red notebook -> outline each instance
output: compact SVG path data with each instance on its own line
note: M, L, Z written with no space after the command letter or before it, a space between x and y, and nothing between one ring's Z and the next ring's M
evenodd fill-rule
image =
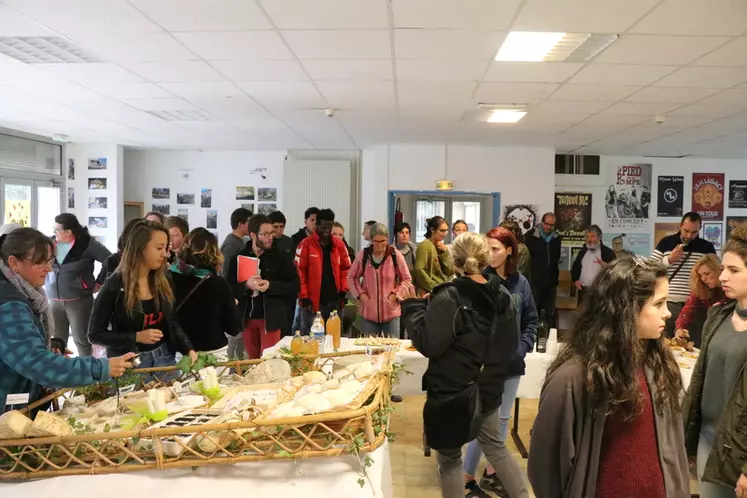
M239 255L237 258L237 282L246 282L253 276L259 274L259 260L256 258Z

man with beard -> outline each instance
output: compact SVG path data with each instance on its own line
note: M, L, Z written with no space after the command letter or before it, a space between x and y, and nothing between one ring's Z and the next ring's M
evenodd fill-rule
M581 303L584 295L585 289L591 285L601 270L616 258L614 251L602 243L602 230L596 225L590 225L586 232L586 242L578 254L573 264L571 272L571 277L574 284L579 293L579 303Z
M267 215L256 214L249 219L248 230L251 240L238 255L259 259L259 272L244 282L237 282L237 257L229 262L231 266L228 272L228 278L233 287L235 296L238 301L239 311L245 325L243 336L245 348L250 359L260 358L264 350L275 345L280 339L282 331L290 335L292 313L299 287L298 278L291 254L273 248L273 223Z

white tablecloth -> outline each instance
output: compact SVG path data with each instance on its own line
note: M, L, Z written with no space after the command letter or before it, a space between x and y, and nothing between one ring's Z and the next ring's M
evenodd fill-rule
M194 472L190 469L178 469L163 471L151 471L104 475L68 476L21 482L0 482L0 497L5 498L87 498L145 496L173 498L204 496L229 497L246 495L256 497L285 496L302 496L306 498L393 498L393 489L389 445L385 442L383 446L369 455L373 460L373 465L366 470L371 482L361 489L358 483L360 467L352 456L319 458L293 461L270 461L199 467Z

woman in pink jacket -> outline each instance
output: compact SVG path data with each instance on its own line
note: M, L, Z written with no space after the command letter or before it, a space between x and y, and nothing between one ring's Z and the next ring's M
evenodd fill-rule
M411 283L411 277L405 260L402 254L389 244L389 236L387 226L377 223L370 228L370 246L359 252L348 274L349 286L354 297L358 299L364 335L382 335L393 338L399 337L401 310L398 295L404 291L405 285Z

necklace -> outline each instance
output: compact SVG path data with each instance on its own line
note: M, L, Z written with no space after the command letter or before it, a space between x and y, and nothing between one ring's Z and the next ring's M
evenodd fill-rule
M747 320L747 309L743 309L741 308L737 305L736 309L735 307L735 312L739 317L740 318L744 320Z

